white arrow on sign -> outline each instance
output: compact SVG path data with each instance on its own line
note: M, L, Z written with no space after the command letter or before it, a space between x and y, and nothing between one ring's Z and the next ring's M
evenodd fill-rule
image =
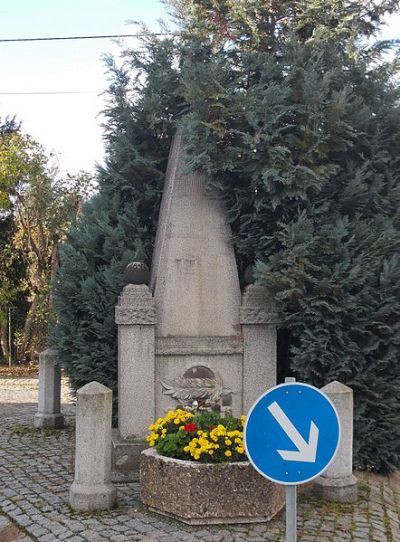
M276 401L267 407L270 412L296 447L298 451L278 450L277 451L284 460L315 463L318 444L319 430L317 426L311 420L308 442L306 442L299 432L281 408Z

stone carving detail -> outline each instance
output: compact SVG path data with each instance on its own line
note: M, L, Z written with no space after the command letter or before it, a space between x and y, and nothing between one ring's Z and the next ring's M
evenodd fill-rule
M184 408L191 408L196 401L200 406L219 410L221 407L230 406L233 392L230 388L224 387L222 379L219 374L204 366L195 366L185 372L183 376L172 380L160 383L164 389L164 393L177 400L180 406Z
M152 296L147 285L136 285L130 284L124 287L122 295L119 298L118 304L115 308L115 318L116 324L123 325L154 325L156 322L156 311L154 298Z
M116 324L121 325L154 325L156 322L156 311L155 306L142 306L119 306L115 307L115 318Z
M242 304L240 310L240 320L241 324L276 324L279 322L279 318L275 308L275 306L266 288L259 285L251 284L246 287L242 297Z
M278 314L275 312L269 312L265 308L257 307L243 307L243 305L240 309L240 320L242 324L275 324L279 322Z

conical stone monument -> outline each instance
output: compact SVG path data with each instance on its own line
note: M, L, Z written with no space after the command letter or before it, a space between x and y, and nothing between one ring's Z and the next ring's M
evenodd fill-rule
M198 173L187 173L182 137L182 133L178 132L172 146L160 213L152 269L150 287L154 294L157 312L157 337L193 337L238 336L240 332L239 310L241 297L238 274L231 239L231 233L221 201L212 194L206 192L206 177Z
M132 450L148 432L148 425L168 410L198 404L215 409L232 411L235 416L246 413L259 395L276 384L276 331L277 317L264 288L251 284L241 293L230 229L223 204L212 192L207 191L205 174L188 172L182 131L178 131L172 143L161 207L149 285L143 284L143 278L133 279L125 286L116 309L116 321L118 325L119 435L114 444L115 452L114 469L126 472L136 466ZM135 277L144 277L140 272Z

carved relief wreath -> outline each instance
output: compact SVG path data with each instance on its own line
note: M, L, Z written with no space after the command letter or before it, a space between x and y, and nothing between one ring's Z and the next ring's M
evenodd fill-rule
M221 376L205 366L196 366L187 370L182 377L178 377L172 380L161 382L165 395L170 396L176 400L183 409L191 408L196 401L200 406L213 409L220 409L221 406L231 406L231 397L233 393L231 389L224 386Z

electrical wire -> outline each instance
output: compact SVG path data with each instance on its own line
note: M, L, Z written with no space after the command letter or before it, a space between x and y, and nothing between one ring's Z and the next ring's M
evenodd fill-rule
M102 92L96 91L35 91L31 92L0 92L0 95L6 96L7 95L11 96L12 95L57 95L62 94L60 95L71 94L99 94Z
M0 39L0 43L13 42L27 42L48 41L71 40L97 39L119 38L134 37L140 37L146 35L145 33L137 33L135 34L125 34L103 35L81 36L50 37L28 38L22 38ZM159 37L164 36L172 36L177 34L167 33L151 33L151 35Z

